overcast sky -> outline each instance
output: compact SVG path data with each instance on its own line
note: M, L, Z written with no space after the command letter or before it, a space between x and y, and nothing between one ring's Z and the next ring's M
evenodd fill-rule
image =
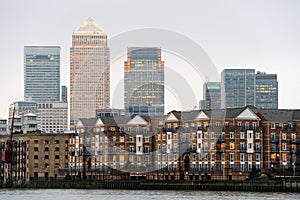
M126 1L120 0L84 0L80 1L72 0L51 0L47 1L35 0L1 0L0 5L0 22L1 26L0 49L0 82L1 86L0 111L0 116L7 119L9 103L18 100L23 100L23 49L24 45L58 45L62 47L61 83L69 86L69 49L71 45L71 35L74 29L80 25L87 17L92 17L111 38L121 33L143 27L153 27L175 31L190 38L203 48L220 72L225 68L252 68L269 73L277 73L279 84L279 108L300 108L300 21L300 0L218 0L200 1L148 0L150 1L130 0ZM186 63L175 56L164 54L163 59L167 67L181 70ZM204 80L198 79L189 82L198 100L202 97L202 85ZM166 111L177 108L171 96L167 90L166 101ZM124 58L122 57L112 65L114 71L122 71ZM183 105L184 109L192 109L194 105ZM112 73L112 80L120 78L114 76L122 73ZM114 81L111 88L114 90L118 81ZM117 108L121 105L113 105Z

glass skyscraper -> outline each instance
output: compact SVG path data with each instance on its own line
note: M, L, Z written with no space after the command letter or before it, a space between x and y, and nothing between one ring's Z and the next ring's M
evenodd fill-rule
M60 101L60 46L25 46L24 49L24 96L25 100L38 102L45 101Z
M70 117L71 129L73 129L74 121L80 118L86 118L95 117L95 113L96 109L110 108L110 60L109 49L107 45L107 35L92 18L89 18L81 24L72 34L72 46L70 49Z
M125 108L126 114L139 114L152 116L157 115L164 115L164 61L161 60L161 48L151 47L131 47L127 49L127 61L124 62L124 71L125 75L124 80L124 98Z
M259 108L267 108L278 109L278 87L277 74L267 74L263 72L257 72L256 76L255 74L256 80L256 107Z
M204 101L202 102L201 109L220 109L221 107L221 89L220 82L205 82L203 85L203 97Z
M224 108L228 108L243 107L249 105L255 105L255 70L253 69L224 69L221 73L221 107Z

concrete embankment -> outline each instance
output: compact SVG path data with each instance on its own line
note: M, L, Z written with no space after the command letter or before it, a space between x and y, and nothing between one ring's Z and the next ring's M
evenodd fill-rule
M77 181L34 181L23 183L15 183L11 186L14 188L62 188L69 189L67 188L88 189L128 189L132 190L136 189L143 190L204 190L227 191L243 191L266 192L300 192L300 180L280 180L258 181L219 181L197 182L183 182L149 181ZM2 188L8 187L6 184L1 184Z

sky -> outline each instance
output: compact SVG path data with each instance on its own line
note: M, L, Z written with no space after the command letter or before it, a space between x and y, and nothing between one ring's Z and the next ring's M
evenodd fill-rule
M14 101L23 100L24 93L23 62L23 50L25 45L58 45L62 47L61 58L61 84L69 86L69 49L71 45L71 37L73 30L89 17L93 18L107 34L109 38L113 38L125 32L143 28L154 28L174 31L189 38L199 45L207 54L214 64L219 73L225 68L254 68L258 71L263 71L267 73L277 73L279 85L279 108L300 108L300 82L299 78L300 70L300 0L211 0L207 1L199 0L180 1L172 0L153 0L149 1L131 0L126 1L118 0L46 0L42 1L38 0L2 0L0 4L0 22L1 26L0 49L0 83L1 87L0 110L0 117L7 118L9 105ZM166 68L174 70L183 77L191 88L197 101L202 98L202 85L206 78L194 76L192 68L188 62L175 54L163 52L163 58ZM111 90L112 95L116 88L120 86L125 54L111 64ZM186 105L180 105L171 89L166 92L166 111L177 109L191 109L199 103L195 101ZM121 101L114 105L114 107L122 107ZM166 82L171 80L166 73Z

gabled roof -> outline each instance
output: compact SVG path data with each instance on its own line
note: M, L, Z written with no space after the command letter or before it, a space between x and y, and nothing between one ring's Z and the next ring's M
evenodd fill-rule
M79 119L76 125L78 127L83 127L81 126L86 127L90 127L95 126L97 119L98 118L82 118L80 119Z
M260 120L260 118L256 115L254 111L248 107L247 107L235 118L237 119L246 120L244 119L251 120Z
M146 125L148 124L146 120L145 121L145 117L144 119L143 117L139 115L134 115L136 116L132 116L134 117L126 124L131 125Z
M108 117L100 117L100 118L103 123L103 125L110 126L115 126L116 124L115 117L111 116L106 116Z

